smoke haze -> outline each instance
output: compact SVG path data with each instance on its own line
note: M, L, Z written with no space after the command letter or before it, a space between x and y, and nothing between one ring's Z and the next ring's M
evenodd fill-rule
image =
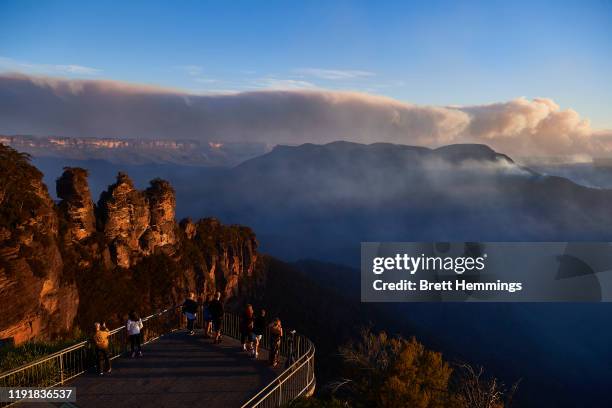
M592 129L588 121L571 109L561 109L554 101L544 98L529 99L519 98L505 102L474 106L420 106L369 94L312 90L258 91L227 94L198 95L176 90L104 80L71 80L3 73L0 77L0 132L6 134L52 135L74 137L111 137L193 139L215 142L259 142L272 146L277 144L328 143L337 139L364 143L385 142L435 147L455 143L484 143L499 151L516 157L539 156L591 157L612 154L612 131Z

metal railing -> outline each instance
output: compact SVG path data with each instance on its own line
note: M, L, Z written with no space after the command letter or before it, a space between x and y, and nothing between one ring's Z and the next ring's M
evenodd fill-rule
M282 337L280 355L291 363L281 374L249 400L241 407L278 407L288 403L301 396L309 395L314 391L315 383L314 363L315 347L309 339L299 333ZM39 387L48 388L64 384L95 366L95 348L91 341L86 340L14 369L0 374L0 387ZM143 318L142 340L144 345L164 335L184 327L185 319L179 308L173 307ZM109 338L109 357L114 360L128 351L128 336L126 327L122 326L111 331ZM224 313L223 335L240 340L240 317L232 313ZM271 337L268 331L263 338L261 348L271 350ZM203 328L203 313L198 313L197 327ZM1 408L13 403L0 403Z
M316 384L316 380L314 366L315 346L308 338L298 333L286 332L281 341L280 354L284 361L290 360L291 364L278 376L274 380L243 404L241 408L262 407L280 407L302 396L310 396L314 391ZM238 340L241 336L240 323L240 315L225 312L223 324L223 334ZM268 328L259 347L268 351L272 349L272 337ZM204 313L198 313L197 326L203 328L205 323L203 319Z
M91 341L86 340L14 369L0 374L0 387L36 387L47 388L62 385L93 367L96 365L95 349ZM173 331L179 328L181 323L181 315L175 307L146 317L142 319L145 324L142 331L142 340L144 344L154 341L162 335ZM109 337L109 358L115 359L127 351L128 345L128 337L126 327L122 326L111 331ZM4 407L12 404L0 402L0 407Z
M292 363L276 378L244 404L243 403L242 408L262 407L262 408L273 407L279 407L289 403L302 396L310 396L314 391L316 384L316 380L314 368L315 348L314 344L306 337L300 334L289 334L282 339L280 353L284 359L291 359ZM266 333L264 345L270 351L270 338L269 333Z

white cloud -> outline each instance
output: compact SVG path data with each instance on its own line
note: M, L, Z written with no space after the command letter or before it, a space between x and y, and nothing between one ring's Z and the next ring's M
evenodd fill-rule
M327 80L351 80L375 76L373 72L358 70L349 70L331 69L309 68L302 68L295 70L295 72L303 75Z
M315 84L307 81L292 79L285 79L269 77L263 77L265 78L260 78L253 81L254 88L261 88L273 90L288 90L311 89L316 89L317 87Z
M199 83L206 84L215 83L219 82L218 80L211 78L201 77L198 77L194 78L194 81Z
M201 76L204 70L202 66L196 65L181 65L174 67L177 69L185 73L190 76Z
M6 57L0 57L0 71L17 71L35 74L58 75L95 75L101 72L100 69L74 64L38 64L21 61Z
M57 65L51 66L53 70L55 70L59 72L63 72L71 74L82 75L93 75L98 74L101 70L94 68L79 65L75 65Z
M221 82L218 80L204 75L204 67L197 65L179 65L174 68L188 75L195 82L202 84L211 84Z

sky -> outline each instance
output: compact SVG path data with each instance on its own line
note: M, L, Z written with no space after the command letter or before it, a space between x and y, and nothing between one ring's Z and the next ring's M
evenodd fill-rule
M552 99L564 109L571 108L590 120L595 129L612 129L612 1L532 1L476 2L432 1L417 3L406 1L330 1L251 1L217 2L195 1L165 2L153 1L107 2L3 0L0 4L0 71L73 78L106 79L171 87L195 93L217 93L266 89L312 89L349 90L387 96L405 102L426 105L477 105L511 100L519 97Z

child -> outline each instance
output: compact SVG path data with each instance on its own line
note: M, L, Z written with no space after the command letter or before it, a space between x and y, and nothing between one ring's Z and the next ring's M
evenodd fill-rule
M142 358L141 343L141 331L143 327L143 322L138 316L135 311L131 311L127 322L126 327L128 334L130 342L131 350L131 357L133 358L137 355Z

